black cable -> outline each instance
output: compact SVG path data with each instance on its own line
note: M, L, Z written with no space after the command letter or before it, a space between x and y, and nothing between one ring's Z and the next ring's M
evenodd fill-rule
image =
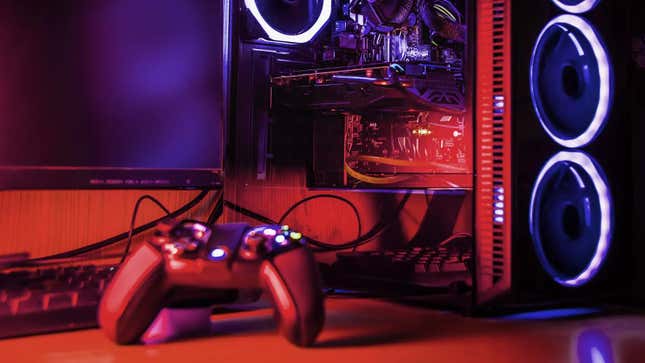
M235 204L227 200L223 201L224 206L229 208L236 212L266 224L271 224L275 225L280 223L267 217Z
M208 225L213 225L220 218L223 213L223 191L220 191L217 196L217 199L211 212L208 217L206 221Z
M311 200L324 198L331 199L335 199L340 201L348 205L353 211L355 215L357 221L358 229L357 238L360 238L362 233L362 226L359 212L356 206L352 202L345 198L336 195L328 194L319 194L317 195L310 196L301 200L293 205L285 212L283 214L278 221L278 224L282 224L288 215L301 205Z
M380 16L384 22L388 25L399 25L407 20L415 4L415 0L402 0L397 2L397 6L395 10L390 12L390 14L385 14L385 9L381 9L379 3L383 3L383 0L378 0L373 2L372 7L375 7ZM383 5L388 8L389 3L387 3Z
M120 260L119 264L122 264L125 260L129 252L131 245L134 228L136 222L136 218L138 214L138 210L141 204L145 200L149 200L153 202L163 210L166 214L166 216L170 215L170 211L157 199L149 195L143 195L136 201L131 218L128 234L127 241L124 252Z
M353 248L356 248L367 243L376 237L392 224L394 219L401 211L411 196L411 192L409 190L387 221L381 220L370 229L366 234L361 236L354 240L337 244L319 241L310 237L306 236L308 243L318 248L313 249L314 252L326 252L335 251ZM267 217L254 212L225 200L224 203L225 206L234 210L239 213L264 223L273 224L279 224L279 223Z
M463 239L472 239L473 237L474 236L470 233L464 232L457 232L442 241L437 246L444 247L448 244L456 240Z
M376 224L364 235L352 241L338 244L332 244L323 242L310 238L308 238L309 243L319 248L319 250L315 250L315 252L323 252L335 251L353 248L356 248L367 243L384 231L394 222L395 217L399 215L402 210L411 196L411 192L409 190L393 212L392 215L388 217L386 221L381 220Z
M100 249L117 243L128 237L131 232L128 231L101 241L76 249L52 255L29 260L21 263L31 263L55 259L61 259L73 257ZM166 216L154 220L144 225L138 227L133 230L132 235L136 235L153 227L166 218L175 218L191 209L202 200L208 194L209 190L202 190L197 196L180 208Z

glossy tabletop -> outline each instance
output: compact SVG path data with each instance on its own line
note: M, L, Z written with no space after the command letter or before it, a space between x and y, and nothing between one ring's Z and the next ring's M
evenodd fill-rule
M371 362L498 362L543 363L566 362L576 363L645 362L645 316L631 315L579 317L554 320L519 320L464 317L458 314L367 299L327 299L327 320L325 328L314 347L305 349L293 346L276 333L271 310L263 309L256 311L213 316L214 335L154 345L116 346L97 329L11 339L0 341L1 362L46 362L50 363L93 362L101 363L124 362L218 362Z

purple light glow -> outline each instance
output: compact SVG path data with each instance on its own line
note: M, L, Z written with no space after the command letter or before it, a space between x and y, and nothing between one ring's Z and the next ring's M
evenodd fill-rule
M314 24L307 30L299 34L285 34L273 28L264 18L259 9L255 0L245 0L244 2L246 7L251 13L267 35L272 40L293 43L307 43L324 27L330 18L332 10L332 0L324 0L320 15Z
M554 141L563 146L569 148L579 148L584 146L591 142L600 132L608 117L611 104L612 94L612 73L608 56L604 46L594 28L587 21L580 17L575 15L564 14L557 17L550 21L544 28L538 37L531 59L530 72L530 79L534 80L534 70L538 48L546 32L554 26L557 26L568 32L569 37L574 41L579 55L584 55L584 52L577 38L565 27L559 24L567 25L576 29L581 32L586 40L590 45L593 51L598 67L600 82L599 99L595 114L588 127L583 133L573 138L563 138L556 134L548 125L543 118L545 117L534 100L533 104L537 115L542 126ZM534 89L534 82L530 81L530 85L531 99L536 100L536 96L537 90Z
M576 349L577 362L582 363L612 363L616 361L614 355L611 338L601 331L593 329L589 329L582 332L578 337L575 343Z
M600 268L607 254L611 243L612 223L612 216L613 210L610 191L604 179L601 175L595 164L588 155L582 152L565 151L561 151L551 158L542 169L535 183L532 193L529 211L529 221L532 230L534 224L534 209L538 188L541 185L546 174L555 164L562 162L570 162L578 165L587 172L598 194L601 215L600 228L600 233L594 255L584 271L574 278L563 278L557 275L548 260L542 259L543 264L555 281L564 286L571 287L575 287L580 286L588 282L593 278ZM534 231L531 230L531 234L535 236Z
M560 0L552 0L554 4L555 4L563 10L567 12L572 13L578 14L586 12L594 8L601 0L582 0L578 2L578 3L574 5L570 5L566 4Z

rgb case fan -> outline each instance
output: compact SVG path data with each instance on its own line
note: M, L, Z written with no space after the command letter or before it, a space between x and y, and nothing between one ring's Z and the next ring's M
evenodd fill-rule
M632 235L633 182L631 169L633 156L632 135L643 106L630 102L640 85L632 81L639 72L630 56L631 40L636 34L634 12L637 1L581 0L541 0L540 4L514 0L478 0L477 24L478 44L476 101L477 151L476 203L477 303L491 306L617 300L629 294L635 265Z
M573 13L577 14L586 12L593 9L601 0L552 0L554 4L555 4L563 10L569 13Z
M299 44L311 41L329 21L332 13L332 6L333 0L269 0L265 1L255 0L244 0L244 5L250 14L252 19L261 30L257 31L251 31L249 35L252 38L262 38L273 41Z
M531 97L538 117L546 132L560 145L571 148L584 147L600 133L608 118L613 94L613 70L603 41L593 26L589 22L578 16L566 14L555 18L548 23L540 34L535 44L531 62L530 75Z

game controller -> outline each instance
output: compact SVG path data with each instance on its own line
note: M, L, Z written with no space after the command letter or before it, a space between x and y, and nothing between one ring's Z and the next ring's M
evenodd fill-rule
M196 308L218 305L250 303L258 300L262 292L268 292L273 301L275 317L280 333L297 346L309 346L313 343L323 326L325 314L320 280L313 255L301 234L285 226L264 226L253 228L246 224L216 224L211 227L196 221L168 221L159 225L153 238L140 246L122 264L106 289L99 306L98 318L100 326L110 339L120 344L130 344L138 342L163 308Z

